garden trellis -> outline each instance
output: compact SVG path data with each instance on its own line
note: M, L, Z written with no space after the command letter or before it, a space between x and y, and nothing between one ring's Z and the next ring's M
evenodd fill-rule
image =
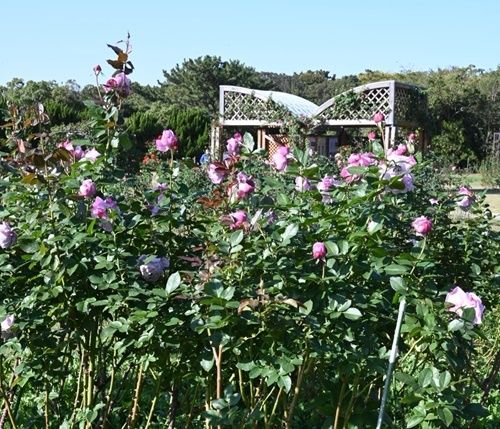
M425 114L427 106L427 98L423 88L393 80L387 80L359 86L334 97L319 106L299 96L282 92L258 90L235 86L220 85L219 114L219 122L212 127L211 138L211 149L213 154L220 154L220 137L222 128L231 128L240 130L257 129L257 147L271 151L274 145L279 144L272 135L284 136L275 133L283 124L283 116L291 116L302 122L309 122L314 130L331 130L355 127L359 128L376 127L373 115L379 112L385 115L385 132L386 149L395 144L399 129L420 129L420 143L422 150L425 145Z

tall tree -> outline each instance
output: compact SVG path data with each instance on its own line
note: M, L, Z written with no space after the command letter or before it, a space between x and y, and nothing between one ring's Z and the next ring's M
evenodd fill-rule
M222 61L220 57L214 56L205 56L186 60L181 65L177 64L170 72L163 71L165 80L161 85L164 96L170 105L185 108L200 108L214 117L218 111L219 85L231 85L242 86L257 89L270 89L273 85L252 68L236 60Z

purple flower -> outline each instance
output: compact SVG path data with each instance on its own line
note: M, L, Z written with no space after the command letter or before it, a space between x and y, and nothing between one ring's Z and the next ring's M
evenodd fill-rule
M158 151L162 152L166 152L170 150L174 151L178 145L178 141L177 137L173 131L169 129L162 131L162 136L156 140L156 147Z
M85 156L85 153L81 147L82 146L77 146L74 150L73 155L77 161L81 159Z
M473 308L475 311L474 324L482 324L482 318L485 308L481 300L475 293L471 292L465 292L459 287L457 286L449 292L445 298L445 302L453 304L448 310L454 312L461 317L463 313L463 308Z
M461 200L457 202L457 204L461 209L466 210L474 203L475 199L474 193L471 190L464 186L461 186L458 191L457 194L464 197Z
M348 167L359 166L367 167L368 166L373 165L377 162L373 153L369 152L364 152L366 153L354 153L349 156L348 161Z
M327 252L326 245L322 242L315 242L313 246L312 251L312 255L314 259L322 259L326 256Z
M7 222L2 222L0 225L0 246L2 249L6 249L10 247L16 243L17 239L17 235Z
M295 188L298 192L302 192L307 191L311 189L311 186L309 180L306 178L301 176L297 176L295 179Z
M170 266L170 262L168 258L162 257L155 257L148 262L143 264L147 258L146 256L141 256L139 259L139 264L140 262L139 270L144 280L148 282L155 282L160 279L163 275L165 270Z
M285 170L288 164L289 147L285 146L280 146L280 148L279 146L274 154L273 154L271 162L277 170L281 172Z
M232 156L237 155L240 153L241 140L238 140L233 137L227 140L227 144L226 149L227 147L227 153Z
M431 231L432 227L432 221L426 217L425 216L421 216L417 218L412 222L412 227L413 227L417 235L424 236L428 234Z
M3 332L8 332L11 328L14 323L15 319L15 316L13 315L7 315L5 319L1 322L0 327L0 331Z
M83 180L81 185L79 189L79 195L87 198L89 197L93 197L96 193L97 191L95 183L90 179L87 179Z

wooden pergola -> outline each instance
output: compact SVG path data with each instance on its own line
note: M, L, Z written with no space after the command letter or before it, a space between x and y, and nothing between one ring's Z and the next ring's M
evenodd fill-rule
M425 93L421 87L392 80L362 85L331 98L319 106L298 96L281 92L257 90L235 86L220 86L219 122L211 128L211 151L216 156L221 154L221 129L227 128L243 131L247 129L257 129L257 146L270 151L287 140L287 136L279 133L284 115L290 115L304 121L311 121L315 130L343 130L350 127L367 128L377 127L372 116L380 111L385 117L385 151L396 143L399 129L403 128L411 130L419 128L420 148L425 149L425 134L424 129L427 101ZM349 98L350 102L345 102Z

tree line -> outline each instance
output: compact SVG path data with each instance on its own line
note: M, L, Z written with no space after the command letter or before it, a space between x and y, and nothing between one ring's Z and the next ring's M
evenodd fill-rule
M461 164L480 161L493 153L493 133L500 131L500 69L486 71L474 66L450 68L426 71L404 71L395 73L367 70L359 74L339 77L325 70L312 70L291 74L258 71L236 60L224 61L218 56L206 56L193 59L188 59L168 71L163 71L164 79L155 85L142 85L136 82L132 83L132 93L123 106L125 124L134 140L134 147L138 156L146 151L146 142L152 140L165 128L174 128L181 138L181 156L193 157L200 154L208 143L211 120L217 117L218 108L219 85L234 85L266 90L282 91L297 95L319 104L356 86L375 81L393 79L423 86L427 92L429 107L427 128L431 136L431 150L448 163ZM94 85L80 86L73 79L61 85L54 81L26 81L16 78L0 88L0 120L5 117L8 104L26 105L42 102L50 119L51 131L69 135L84 131L98 94Z

